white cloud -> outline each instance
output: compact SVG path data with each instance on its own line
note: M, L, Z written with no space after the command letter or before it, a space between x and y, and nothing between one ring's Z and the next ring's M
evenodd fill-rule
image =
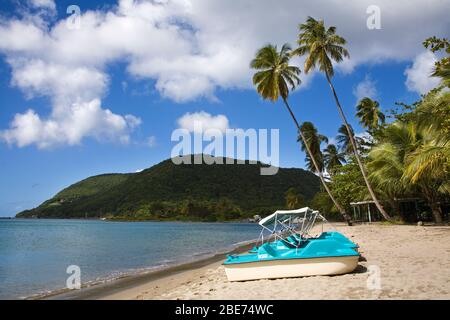
M0 132L0 137L10 145L14 144L20 147L36 144L38 148L45 149L64 144L73 145L79 144L84 137L92 137L99 141L114 141L122 143L129 143L129 133L141 120L131 115L121 116L113 113L107 109L102 109L100 100L95 99L86 103L75 103L68 108L55 111L47 119L43 119L31 109L24 113L20 114L16 114L8 129Z
M24 54L54 62L102 69L106 63L121 60L127 61L129 73L138 77L156 79L156 89L163 95L177 101L191 100L202 96L211 97L217 88L247 88L251 86L248 64L257 49L268 42L295 44L298 23L304 21L307 15L325 19L327 23L338 26L338 32L346 38L352 59L340 66L347 71L359 63L383 61L387 59L402 60L412 59L420 50L422 41L431 34L446 34L448 27L446 17L450 4L437 0L426 3L417 0L412 2L383 0L378 3L382 16L382 30L369 30L366 26L366 9L372 2L368 0L351 3L341 0L333 2L319 0L312 4L290 0L285 1L274 9L269 0L254 1L242 0L238 3L229 1L191 0L144 1L120 0L118 6L106 11L85 11L81 17L81 29L69 30L64 19L48 29L30 25L30 21L9 20L0 27L0 46L5 51ZM22 35L30 39L20 40ZM422 25L420 29L415 28L417 24Z
M28 0L27 3L32 10L28 8L24 7L22 9L22 13L27 19L31 20L35 23L39 24L44 27L48 24L46 20L55 18L57 14L56 5L54 0Z
M369 145L374 143L374 139L372 135L365 131L365 132L356 133L355 136L360 142L360 144L359 142L360 147L366 149L366 150L370 149ZM364 142L364 144L362 143L361 142Z
M45 30L41 29L40 25L36 25L29 21L11 20L0 23L0 50L4 52L10 57L18 55L31 56L40 55L44 49L45 35Z
M140 118L130 114L126 115L124 117L125 121L126 119L127 124L131 130L141 125L142 121Z
M34 7L39 8L46 8L54 10L56 7L54 0L29 0L30 4Z
M187 113L178 119L177 122L180 128L185 129L191 132L195 132L200 133L203 131L210 129L217 129L224 133L229 127L229 122L228 118L224 115L220 115L214 116L208 113L201 111L202 112L191 113Z
M424 94L439 85L440 79L435 77L431 77L435 63L437 60L435 56L432 52L427 51L418 55L414 60L413 65L405 70L405 74L407 78L405 84L408 90L416 92L420 94Z
M248 65L257 49L268 42L280 44L286 42L295 43L298 23L305 21L307 15L325 19L328 25L338 26L338 33L347 38L351 59L344 61L338 68L348 73L357 65L363 63L376 63L388 60L412 60L422 49L421 43L427 36L447 34L450 2L436 0L426 1L401 1L379 0L377 4L381 8L382 30L369 30L366 26L366 9L373 1L365 0L350 3L344 0L329 1L319 0L312 3L294 0L286 0L275 6L271 0L212 1L208 0L171 0L149 1L120 0L117 5L102 10L82 12L79 29L68 29L65 19L49 24L41 23L45 16L16 18L5 18L0 24L0 52L12 67L12 83L19 88L28 96L44 95L50 97L52 104L52 114L61 113L70 114L73 103L86 104L95 99L101 99L107 92L109 78L106 72L106 66L118 62L125 62L130 75L145 81L154 80L156 90L163 96L178 102L183 102L200 98L215 99L215 93L218 89L251 88L251 72ZM40 8L54 8L54 1L32 0ZM47 120L62 121L59 117L51 117ZM293 62L301 65L303 59L297 59Z
M338 143L335 137L333 136L331 137L329 137L328 140L328 145L333 145L337 146L338 144Z
M13 67L14 71L12 79L12 84L22 89L29 97L38 96L50 96L58 102L65 101L73 102L77 100L86 101L101 96L106 89L108 84L108 76L96 69L82 66L68 66L40 60L30 59L9 59L9 63Z
M145 143L147 146L152 147L156 146L156 137L154 136L150 136L146 138Z
M353 89L353 93L357 100L358 101L366 97L373 99L375 99L376 98L378 94L377 89L375 83L371 78L369 75L366 75L363 81L362 81Z
M52 101L52 112L48 118L43 119L31 109L22 114L16 114L8 129L0 132L0 137L9 144L21 147L36 144L38 148L43 149L65 144L70 145L78 144L86 137L92 137L99 141L114 141L122 143L129 143L129 134L133 129L141 124L141 119L132 115L121 116L113 113L108 109L102 109L101 102L99 98L107 88L108 76L94 68L65 66L33 59L8 59L14 70L12 84L22 89L30 99L35 96L49 96Z

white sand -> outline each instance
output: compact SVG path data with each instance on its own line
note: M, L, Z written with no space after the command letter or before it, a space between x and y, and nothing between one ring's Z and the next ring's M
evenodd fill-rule
M325 276L240 282L228 282L223 267L219 262L197 269L184 272L142 284L134 288L104 297L108 299L450 299L450 227L430 227L378 225L360 225L355 227L340 226L338 230L360 245L360 252L363 258L355 273L338 276ZM367 284L374 276L373 270L380 270L381 289L369 289Z

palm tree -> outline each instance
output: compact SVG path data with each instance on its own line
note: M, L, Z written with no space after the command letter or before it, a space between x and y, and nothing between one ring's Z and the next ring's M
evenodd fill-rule
M442 50L448 55L435 63L435 66L432 74L430 75L432 76L441 78L441 86L450 88L450 41L446 38L438 38L434 36L426 39L423 44L426 48L430 48L431 52L435 53Z
M336 136L336 140L338 143L340 149L345 155L349 156L353 154L353 148L350 141L350 137L346 128L343 124L338 130L338 135ZM353 132L353 130L350 126L351 132Z
M413 122L406 123L398 121L392 124L385 130L382 143L373 148L369 155L370 160L368 165L371 170L370 177L378 187L392 194L403 194L418 191L427 199L436 223L442 223L442 211L438 201L443 194L450 194L450 142L448 135L432 126L422 128Z
M367 165L370 173L369 178L373 184L380 192L386 196L393 209L398 213L398 204L395 198L399 198L415 194L416 190L411 186L406 184L402 177L405 170L405 165L404 160L400 151L404 149L404 147L399 147L407 138L407 137L400 135L395 143L385 143L389 140L393 142L392 138L396 135L394 129L390 125L384 132L386 135L380 143L378 144L370 151ZM386 138L391 136L391 139Z
M305 61L304 70L306 74L310 71L318 64L320 71L324 72L332 92L340 115L347 130L354 154L370 194L375 204L380 212L386 220L393 220L385 211L381 204L378 200L372 188L368 179L367 174L361 159L358 153L358 148L355 139L339 101L338 97L331 80L334 74L332 59L336 62L341 62L344 57L349 57L349 53L345 47L346 40L340 36L336 34L336 27L333 26L326 28L323 20L318 21L311 17L308 17L306 23L299 25L300 32L298 40L299 47L292 52L293 55L308 55Z
M322 172L324 171L324 166L323 155L321 151L321 145L323 142L328 143L328 139L326 136L319 134L316 128L313 123L309 122L304 122L301 126L300 130L301 130L307 141L310 149L318 165L318 169ZM307 153L306 158L307 168L311 171L317 171L310 157ZM301 147L302 151L306 151L306 146L299 134L297 141L301 143Z
M442 223L442 209L439 203L442 194L450 194L450 141L447 136L447 139L438 138L430 140L430 132L424 132L423 137L425 138L422 144L413 152L408 155L406 159L407 166L404 175L404 179L408 179L412 183L418 185L422 191L429 204L436 223Z
M281 96L282 100L294 122L300 135L305 143L306 150L309 155L323 185L336 207L340 212L349 225L351 225L351 219L340 204L336 201L324 179L323 175L318 164L313 156L306 138L302 132L299 124L294 114L289 105L288 100L290 89L292 90L301 83L299 78L300 70L298 67L289 65L289 61L291 56L291 48L288 44L284 44L279 52L276 45L268 45L258 50L255 57L250 64L251 68L257 70L253 77L253 82L256 87L257 91L263 99L275 101Z
M354 155L353 147L351 143L351 139L349 134L345 125L341 125L338 130L338 133L336 137L336 140L338 144L339 148L344 155L350 158ZM361 138L354 135L354 131L351 125L349 125L351 131L357 143L358 150L359 154L366 150L362 147L362 146L369 143L366 142Z
M330 174L334 174L337 168L342 166L345 161L345 157L344 154L339 152L337 148L334 144L328 144L326 148L324 149L323 154L324 163L327 170Z
M409 118L405 118L409 121L413 121L418 123L419 127L423 128L432 127L444 134L450 134L450 91L442 90L444 91L432 91L426 95L423 99L417 106L414 113L411 113Z
M436 67L434 73L433 71L432 76L439 77L441 78L441 82L444 87L450 88L450 58L449 57L445 58L444 58L442 62Z
M379 103L365 96L357 105L357 111L356 115L360 120L361 125L368 129L369 133L373 133L375 130L379 129L381 125L385 123L385 115L381 111L379 107Z
M286 203L287 208L290 210L297 209L305 206L305 201L301 194L299 194L297 190L294 188L290 188L286 193L285 197Z

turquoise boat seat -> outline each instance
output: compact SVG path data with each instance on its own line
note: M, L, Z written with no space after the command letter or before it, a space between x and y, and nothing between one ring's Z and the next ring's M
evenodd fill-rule
M342 243L351 248L359 248L359 246L340 233L338 232L324 232L316 239L332 239Z
M258 250L258 255L261 255L266 253L273 257L279 256L276 250L268 243L263 244Z
M252 246L254 247L247 252L252 253L257 253L258 249L258 247L256 246Z
M292 236L290 236L286 239L294 245L294 246L298 246L299 244L299 242L297 238L291 235Z
M352 248L342 247L342 244L334 239L324 239L320 241L310 241L306 247L302 250L302 255L309 256L326 256L349 252L353 252Z

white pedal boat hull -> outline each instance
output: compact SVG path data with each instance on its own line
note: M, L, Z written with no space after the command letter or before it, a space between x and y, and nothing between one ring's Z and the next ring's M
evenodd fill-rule
M309 276L330 275L336 275L348 273L354 271L358 264L359 256L353 256L313 258L260 261L244 263L228 264L224 265L226 274L229 281L241 281L263 279L285 278Z

